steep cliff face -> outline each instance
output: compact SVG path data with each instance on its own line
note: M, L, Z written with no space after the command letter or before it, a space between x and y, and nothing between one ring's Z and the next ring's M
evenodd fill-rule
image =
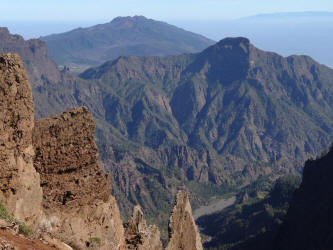
M10 34L7 28L0 27L0 53L14 53L19 55L27 72L30 84L32 89L35 106L35 117L47 117L51 115L57 114L74 107L83 106L74 99L75 87L81 80L66 70L60 71L55 63L49 58L47 48L44 42L38 39L24 40L23 36ZM64 84L60 87L58 84ZM57 100L57 102L53 102L52 100Z
M160 238L160 233L157 227L153 225L148 226L144 218L142 210L140 206L135 206L133 210L133 215L128 221L128 222L125 226L125 231L126 245L125 249L146 250L162 250L162 244Z
M315 160L308 160L305 165L301 187L295 193L290 205L286 218L277 238L275 243L276 249L283 250L320 250L333 249L333 236L332 232L333 218L332 209L333 211L333 190L332 186L333 172L333 146L330 151L325 155Z
M33 166L33 161L34 151L32 141L32 133L34 125L34 108L30 86L28 82L26 73L21 60L17 55L9 54L4 55L0 55L0 164L1 168L0 175L0 198L10 214L23 221L33 228L38 224L41 214L42 190L40 186L40 178Z
M58 82L61 78L61 74L58 69L56 64L49 58L46 46L44 42L38 39L33 39L25 41L23 37L19 35L11 35L7 28L0 27L0 53L15 53L19 54L23 61L25 67L28 73L29 79L31 83L35 86L41 85L46 82Z
M69 110L60 115L34 121L34 108L31 91L21 59L16 54L0 55L0 191L0 198L8 212L8 216L12 215L28 224L43 240L29 241L7 231L2 232L4 237L0 244L11 239L11 246L20 249L22 244L39 245L38 249L44 249L44 243L54 249L71 249L60 241L51 238L47 233L57 237L76 249L117 249L161 250L160 233L156 226L148 226L143 217L143 213L140 207L135 207L132 218L128 221L125 233L117 204L111 193L110 176L106 175L99 169L97 147L94 140L95 124L91 113L84 107ZM186 193L179 193L177 197L177 203L172 215L170 224L171 232L171 239L169 249L177 249L179 245L185 249L202 249L199 236L192 217L190 205ZM1 229L8 227L2 225L0 220Z
M214 190L221 190L220 185L236 185L250 182L262 175L279 175L295 171L295 166L301 167L305 159L317 154L331 142L333 129L332 88L333 71L307 57L292 56L285 58L273 53L265 52L256 48L245 38L225 39L199 54L164 57L121 57L116 60L108 62L97 68L88 70L78 78L67 72L60 72L60 79L49 77L43 84L33 83L37 117L48 116L75 106L87 106L94 116L97 125L96 140L99 150L103 167L113 177L114 191L124 216L130 216L134 204L140 204L147 217L155 219L160 225L166 223L174 191L185 184L190 189L190 184L200 186L197 190L190 190L192 198L206 202L208 197L199 197L206 183L214 186ZM26 59L25 53L31 53L30 41L23 41L14 35L8 35L8 31L3 31L4 49L11 47ZM20 40L20 45L14 43L15 39ZM28 68L30 75L34 75L33 70Z
M201 250L203 249L200 236L198 232L197 227L193 219L191 205L190 205L187 193L183 191L179 191L176 198L176 202L170 217L169 224L169 242L166 250L184 249L185 250Z
M33 136L33 142L36 154L34 161L35 168L41 174L41 185L43 189L43 206L46 215L43 221L43 225L46 230L58 235L72 246L80 248L95 246L101 249L120 249L123 243L123 229L118 207L115 199L111 195L111 187L109 179L99 168L97 163L98 159L97 149L94 138L95 125L91 114L86 108L81 107L50 118L36 120Z
M101 123L97 139L105 169L111 173L115 184L122 192L115 193L120 200L121 195L125 194L122 200L132 204L138 201L147 216L159 218L164 206L163 201L167 200L171 204L172 195L167 195L184 184L190 188L189 182L201 183L199 190L203 190L205 183L216 185L216 190L222 190L218 185L237 186L248 183L263 175L279 176L283 174L299 171L302 167L304 160L317 154L331 142L333 129L332 88L333 71L305 56L284 57L255 48L246 38L224 39L199 54L165 57L123 57L87 71L80 75L87 80L96 82L103 94L94 93L95 100L103 105L100 119L107 122ZM194 191L190 196L197 199L200 192ZM131 207L123 201L121 207ZM155 191L145 193L150 188Z

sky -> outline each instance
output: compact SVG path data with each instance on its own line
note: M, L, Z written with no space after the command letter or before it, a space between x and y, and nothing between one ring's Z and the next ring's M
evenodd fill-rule
M200 34L217 41L225 37L238 36L248 37L258 47L267 50L274 51L286 56L292 54L306 54L327 65L333 66L333 54L326 52L333 50L333 1L329 0L280 0L276 1L268 0L0 0L0 26L8 27L12 34L21 34L25 39L36 38L52 34L65 32L80 27L87 27L108 22L118 16L127 16L142 15L156 20L163 21L193 32ZM302 19L287 18L278 16L278 22L260 18L257 23L241 18L267 13L298 12L305 12L308 11L322 11L331 12L330 21L323 21L322 19L306 17Z
M117 16L124 16L143 15L155 19L168 21L169 20L218 20L239 18L264 13L288 12L301 11L333 11L333 0L280 0L276 1L266 0L1 0L1 14L0 21L55 21L90 21L94 20L98 21L111 20Z

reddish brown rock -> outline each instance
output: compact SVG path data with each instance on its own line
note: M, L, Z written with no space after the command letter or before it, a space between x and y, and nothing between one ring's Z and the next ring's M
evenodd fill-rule
M33 161L34 151L32 143L32 132L34 124L33 118L34 116L34 108L30 86L27 79L27 75L19 56L12 54L0 55L0 165L1 169L0 174L0 198L11 215L27 223L30 227L35 228L41 215L42 190L40 187L40 178L33 166Z
M50 118L36 120L33 137L33 142L36 154L34 161L35 167L41 176L41 183L44 195L43 204L46 215L43 221L44 228L50 232L59 235L64 241L77 248L84 248L94 246L99 249L118 249L122 246L124 233L117 203L111 195L111 187L109 179L98 167L98 157L97 148L94 139L95 126L92 115L84 106Z
M144 218L143 213L140 206L135 206L133 210L133 215L129 220L125 227L125 236L126 244L125 249L146 250L162 250L162 244L160 238L160 233L158 229L155 225L147 225L146 221Z
M190 205L187 193L183 191L179 191L176 198L176 202L171 214L169 221L169 242L166 250L174 250L178 249L187 250L201 250L203 249L200 236L198 232L197 227L193 218L192 213L191 205Z

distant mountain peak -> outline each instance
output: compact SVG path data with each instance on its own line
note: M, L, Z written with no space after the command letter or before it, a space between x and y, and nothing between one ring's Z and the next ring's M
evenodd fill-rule
M0 27L0 34L9 34L9 31L7 27Z
M249 39L242 37L236 37L234 38L226 38L220 41L216 44L211 46L199 54L197 59L195 63L193 63L189 69L190 72L204 72L209 78L214 79L224 79L224 81L230 83L237 79L241 78L245 78L250 68L250 59L251 53L250 53L252 46Z
M249 39L244 37L230 37L223 39L217 43L218 44L211 46L218 50L234 50L238 48L240 48L245 54L249 54L250 50L250 46L251 44Z
M88 67L99 65L109 60L113 60L122 55L153 56L161 56L174 55L186 53L193 53L201 51L215 42L198 34L193 33L163 22L147 18L143 16L129 16L125 17L117 17L110 22L105 24L100 24L82 29L78 29L60 34L56 34L40 38L46 42L51 58L55 60L60 66L69 65L73 71L81 72Z
M248 45L250 44L250 40L248 38L242 37L228 37L226 38L225 38L219 41L216 45L217 46L234 45L239 45L241 44Z
M145 21L150 20L144 16L140 15L136 15L134 16L119 16L113 19L111 22L112 23L124 22L129 21Z
M249 54L250 50L251 44L249 39L244 37L229 37L219 41L219 42L214 45L211 46L202 52L204 54L209 54L213 53L212 56L214 56L218 53L219 54L223 54L229 51L236 52L234 51L239 50L239 53L244 54L242 53Z

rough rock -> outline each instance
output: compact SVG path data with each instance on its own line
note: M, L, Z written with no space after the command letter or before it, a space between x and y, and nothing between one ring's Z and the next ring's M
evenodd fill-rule
M54 244L50 244L41 240L37 239L31 239L24 237L21 235L16 234L10 230L6 229L0 229L0 249L13 250L25 250L29 249L48 250L72 250L72 248L61 245L57 246Z
M27 79L27 75L19 56L12 54L0 55L0 164L1 168L0 175L0 197L9 213L18 219L23 221L33 228L37 223L41 215L42 190L40 186L40 178L33 165L34 150L32 143L32 133L34 125L34 107L32 99L32 93Z
M135 206L133 210L133 215L128 221L125 227L125 235L126 245L125 249L146 250L162 250L162 244L160 238L160 233L158 229L155 225L150 225L148 226L144 217L142 210L140 206Z
M117 204L111 192L110 178L99 169L97 147L94 140L95 125L91 114L86 107L81 107L50 118L36 120L33 136L33 142L36 154L34 161L35 168L41 174L41 185L43 189L43 205L46 215L43 221L44 229L56 235L75 248L85 248L94 246L99 249L119 249L123 243L123 228Z
M188 196L185 191L179 191L176 198L176 202L171 214L169 222L169 242L166 250L173 250L177 249L190 250L201 250L203 249L200 236L196 225L192 215L192 211Z

